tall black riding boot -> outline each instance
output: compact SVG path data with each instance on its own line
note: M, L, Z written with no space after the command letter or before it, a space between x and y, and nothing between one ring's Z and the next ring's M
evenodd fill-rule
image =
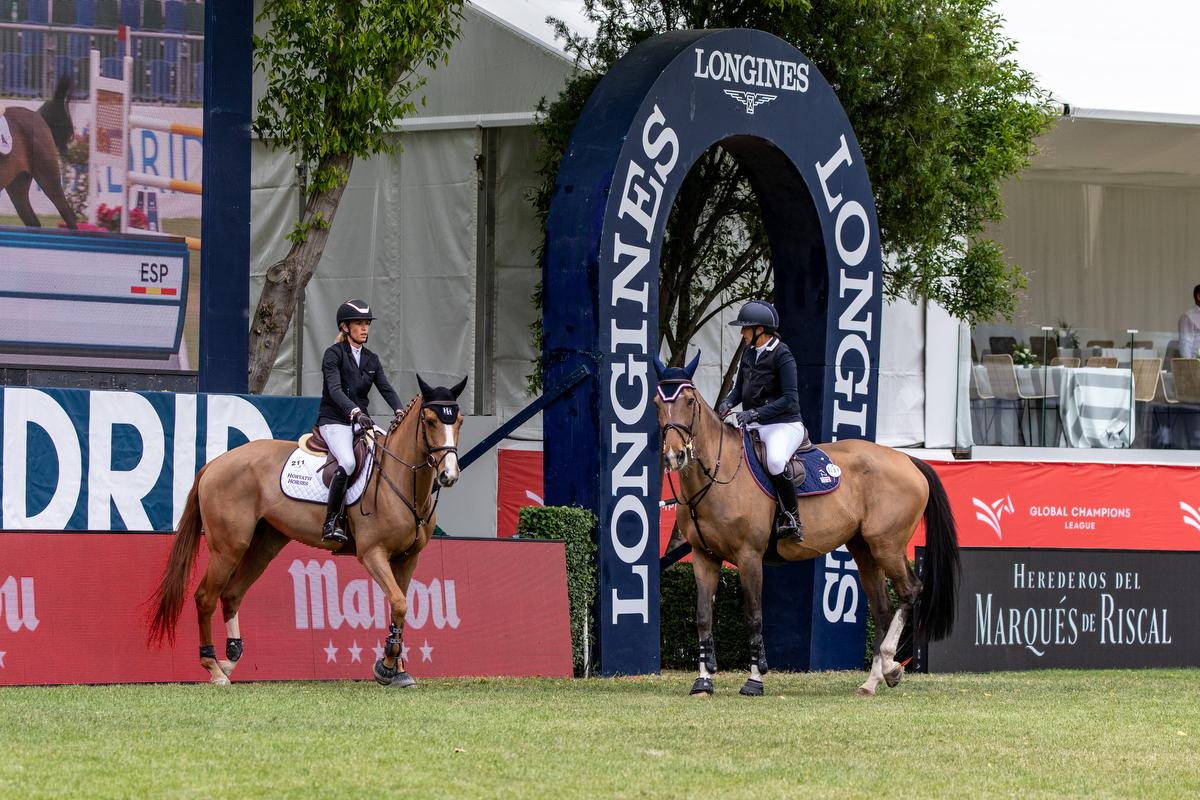
M780 506L777 521L777 528L780 540L792 540L798 542L803 541L803 529L798 516L798 508L795 488L790 479L784 475L772 475L771 479L779 499Z
M339 466L335 471L330 484L326 515L323 530L322 539L326 541L334 541L340 543L346 543L348 539L347 535L338 525L348 480L347 473Z

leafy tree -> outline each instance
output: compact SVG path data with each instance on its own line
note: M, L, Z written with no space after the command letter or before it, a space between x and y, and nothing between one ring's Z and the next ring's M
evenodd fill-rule
M1004 36L990 0L774 0L768 3L736 0L584 0L585 15L597 28L594 38L574 34L561 21L550 20L579 69L555 101L543 104L540 124L542 186L532 199L544 225L559 163L575 123L592 89L617 59L646 38L675 29L746 27L769 31L794 44L813 61L837 93L856 132L873 185L885 262L885 294L889 299L930 297L958 317L975 320L1011 315L1026 278L1018 267L1008 265L999 246L985 237L985 224L1002 216L1001 183L1021 170L1035 151L1033 139L1051 123L1050 98L1012 58L1015 44ZM660 342L671 349L671 364L683 363L685 344L705 322L725 307L770 291L769 249L755 198L741 170L727 153L715 146L692 168L682 185L667 222L660 277ZM530 375L530 389L539 388L540 374Z
M255 68L263 70L268 86L258 105L252 130L272 147L285 148L310 167L304 213L287 238L292 244L287 256L268 270L262 294L251 321L249 352L249 391L262 392L296 307L319 262L354 160L382 152L393 153L398 144L393 134L396 121L415 111L415 96L423 81L414 74L421 67L433 68L446 61L446 51L459 34L463 0L264 0L259 21L268 20L271 28L265 37L254 36Z

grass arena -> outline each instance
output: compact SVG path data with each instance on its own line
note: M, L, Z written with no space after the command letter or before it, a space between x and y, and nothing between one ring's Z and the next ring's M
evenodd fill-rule
M912 797L1188 797L1200 792L1196 761L1200 753L1200 689L1189 670L1102 670L907 677L899 687L870 700L852 696L858 673L772 674L769 695L755 699L737 696L739 673L718 674L713 698L686 697L687 673L616 679L427 679L416 692L382 692L363 682L243 684L230 691L204 685L11 688L0 691L0 796L193 797L198 795L250 797L355 797L397 794L434 797L876 797L900 792Z

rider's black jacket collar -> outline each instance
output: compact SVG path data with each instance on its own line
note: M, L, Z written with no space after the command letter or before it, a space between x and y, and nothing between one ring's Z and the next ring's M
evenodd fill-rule
M317 424L350 424L350 414L356 408L366 412L368 405L368 396L372 386L376 387L392 410L402 409L403 404L387 378L377 355L365 347L361 348L359 363L356 363L349 342L342 341L327 348L322 360L323 386Z

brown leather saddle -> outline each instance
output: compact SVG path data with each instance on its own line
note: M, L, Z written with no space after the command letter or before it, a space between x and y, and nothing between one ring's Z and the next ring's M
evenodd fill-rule
M321 435L318 426L314 426L312 431L300 437L298 441L298 446L310 454L317 455L327 454L328 458L320 471L322 481L327 488L331 485L333 475L337 468L337 460L329 451L328 446ZM355 468L348 478L348 486L354 484L358 476L362 473L370 448L370 443L366 436L364 431L360 431L354 436L353 449L355 460Z
M784 470L784 474L790 479L794 486L798 488L804 483L806 476L805 467L801 455L812 450L815 446L806 432L804 440L793 454ZM757 429L751 429L750 433L755 455L760 465L766 465L765 448Z

